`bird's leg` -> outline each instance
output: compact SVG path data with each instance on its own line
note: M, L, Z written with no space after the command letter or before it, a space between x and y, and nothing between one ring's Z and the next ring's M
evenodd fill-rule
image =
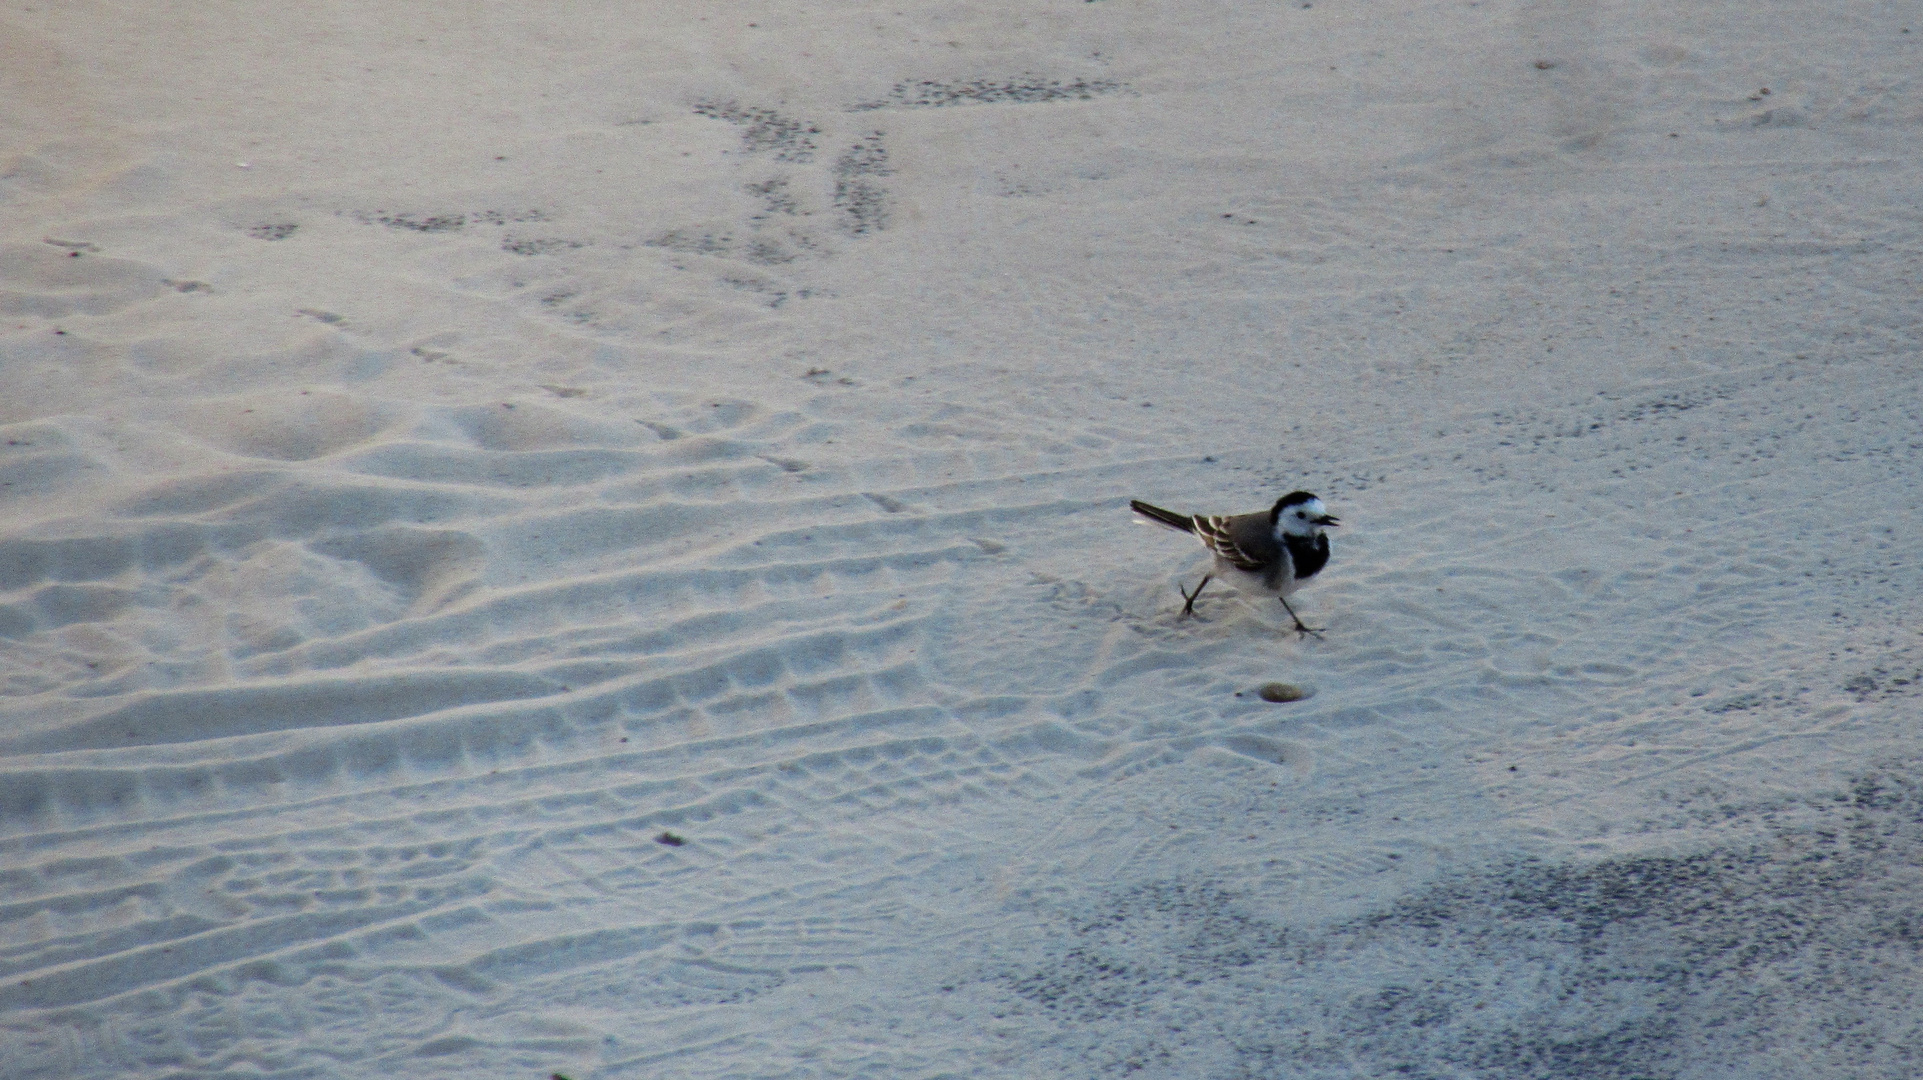
M1319 636L1323 633L1321 629L1309 627L1302 622L1287 602L1286 598L1277 597L1294 620L1296 630L1302 635L1314 634Z
M1212 579L1212 575L1206 575L1192 593L1182 589L1178 583L1178 590L1185 598L1185 605L1180 617L1188 617L1193 615L1193 604L1204 588Z

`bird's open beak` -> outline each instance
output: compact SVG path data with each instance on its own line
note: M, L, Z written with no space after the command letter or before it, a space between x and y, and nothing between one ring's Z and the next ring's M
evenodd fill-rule
M1339 526L1339 519L1332 515L1324 515L1312 520L1316 524L1322 526Z

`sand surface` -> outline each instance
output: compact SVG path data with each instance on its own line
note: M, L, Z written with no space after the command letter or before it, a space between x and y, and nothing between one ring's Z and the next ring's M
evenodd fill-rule
M1923 1072L1923 11L1917 4L1030 0L824 4L8 2L0 37L0 1078L439 1077L1898 1078ZM1204 554L1180 535L1131 523L1130 497L1202 513L1252 511L1303 487L1343 518L1332 563L1295 601L1326 636L1298 640L1281 612L1210 591L1194 621L1174 618ZM1310 692L1280 705L1256 693L1277 680Z

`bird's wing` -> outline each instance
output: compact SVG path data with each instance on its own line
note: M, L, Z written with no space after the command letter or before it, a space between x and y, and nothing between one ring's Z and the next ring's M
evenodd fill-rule
M1267 513L1229 516L1195 516L1193 520L1195 533L1214 554L1238 568L1249 571L1264 571L1273 563L1277 554L1275 542L1270 531Z

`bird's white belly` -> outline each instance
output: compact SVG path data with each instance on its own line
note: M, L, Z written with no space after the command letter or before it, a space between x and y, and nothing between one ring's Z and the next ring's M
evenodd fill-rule
M1284 553L1284 565L1276 575L1273 585L1265 573L1245 570L1220 557L1214 557L1212 572L1217 580L1238 591L1268 596L1287 597L1299 589L1301 582L1294 576L1292 563Z

